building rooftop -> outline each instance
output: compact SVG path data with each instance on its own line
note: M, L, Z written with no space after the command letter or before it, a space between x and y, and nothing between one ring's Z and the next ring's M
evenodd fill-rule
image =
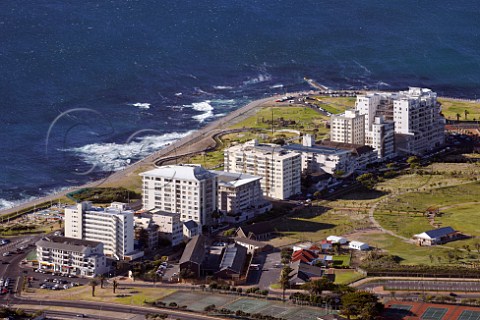
M298 155L290 152L279 145L275 144L260 143L256 140L252 140L242 145L233 146L228 149L230 151L239 152L237 151L243 152L247 152L258 153L264 155L273 155L277 158L290 158Z
M196 263L200 265L203 261L206 253L207 238L202 235L197 235L192 238L187 244L181 258L179 262L181 264L190 261Z
M189 220L183 223L183 225L189 230L193 230L197 228L198 228L198 224L194 221L193 220Z
M201 166L197 165L171 165L167 166L163 166L146 172L140 173L140 176L156 177L175 180L173 179L192 181L199 181L211 178L213 174Z
M250 175L242 173L237 173L211 170L210 172L218 176L218 183L220 186L231 187L237 187L259 180L263 177Z
M338 148L324 146L318 145L316 144L310 147L308 146L304 146L300 144L290 144L284 146L285 149L293 151L304 152L305 152L328 155L341 155L351 153L351 150L347 150Z
M235 244L230 244L225 248L222 259L219 266L220 271L227 268L236 272L237 273L241 273L242 270L245 263L246 258L247 254L247 250L245 247Z
M419 236L424 234L431 238L431 239L438 238L445 236L449 234L455 233L458 231L456 231L451 227L447 226L449 227L444 227L427 231L417 235L415 236Z
M99 242L79 239L63 237L55 236L49 236L43 238L36 242L36 246L45 247L67 251L74 251L85 252L88 248L92 248L96 247L102 244Z

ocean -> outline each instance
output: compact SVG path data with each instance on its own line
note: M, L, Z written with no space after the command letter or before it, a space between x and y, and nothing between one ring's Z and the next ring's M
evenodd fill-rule
M25 0L0 2L0 209L63 188L82 184L125 166L205 125L252 100L277 93L310 89L303 78L308 77L333 89L366 88L384 90L404 89L410 86L427 86L442 95L476 99L480 96L480 6L474 1L376 1L370 0L350 2L326 1L264 1L256 0L151 1L143 0L93 1Z

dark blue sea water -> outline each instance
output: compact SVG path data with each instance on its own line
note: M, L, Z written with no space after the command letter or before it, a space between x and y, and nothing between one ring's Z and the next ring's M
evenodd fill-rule
M86 1L20 0L0 2L0 208L56 189L89 181L106 172L118 169L253 99L272 94L308 88L302 77L310 77L331 88L403 89L410 85L430 87L442 95L476 98L480 96L480 7L476 1L315 1L235 1L231 0L173 1Z

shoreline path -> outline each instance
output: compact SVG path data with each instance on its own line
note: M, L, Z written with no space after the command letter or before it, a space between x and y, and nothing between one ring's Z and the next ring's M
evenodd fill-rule
M164 148L134 163L120 171L116 171L106 178L84 184L80 186L76 186L63 190L59 192L25 202L11 208L0 210L0 215L3 215L17 212L21 210L36 206L49 201L54 201L77 189L89 187L98 186L106 182L112 184L133 175L140 166L149 165L153 167L155 162L163 158L178 155L197 152L201 152L214 143L213 137L217 134L225 130L229 127L244 120L254 114L255 109L269 102L272 102L280 96L272 96L253 101L221 118Z

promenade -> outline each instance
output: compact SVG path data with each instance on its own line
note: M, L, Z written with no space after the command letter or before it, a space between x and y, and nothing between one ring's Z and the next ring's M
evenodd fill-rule
M8 209L1 210L0 215L8 214L39 205L46 202L55 202L60 198L65 197L67 193L83 188L100 186L105 183L111 185L134 175L136 170L141 166L149 166L154 167L155 162L163 158L170 157L177 155L190 154L197 152L201 152L207 148L215 145L214 136L224 131L229 127L244 120L254 114L257 108L265 104L274 102L280 96L273 96L253 101L242 107L215 121L170 145L130 165L122 170L114 172L108 177L79 186L74 186L62 191L28 201Z

